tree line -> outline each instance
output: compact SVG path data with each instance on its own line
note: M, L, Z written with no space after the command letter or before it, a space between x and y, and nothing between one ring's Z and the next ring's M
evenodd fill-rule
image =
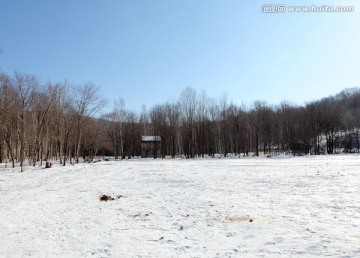
M105 106L105 100L99 96L97 87L91 83L87 83L80 85L71 85L67 82L41 84L36 76L15 72L14 77L0 72L0 163L10 161L15 168L15 163L19 163L22 172L26 161L30 164L35 166L39 161L41 165L44 160L57 159L65 166L67 161L78 162L80 157L89 146L95 145L99 135L99 129L93 116Z
M99 87L90 82L78 85L71 84L66 81L55 83L49 82L43 83L35 76L16 72L11 76L5 73L0 73L0 163L9 162L14 168L17 163L23 169L25 164L35 165L51 159L59 160L60 164L77 163L82 159L91 161L95 156L106 155L118 158L129 158L141 155L141 135L156 135L161 137L161 157L169 156L173 157L182 156L189 158L219 155L275 155L281 153L296 155L344 152L360 152L359 136L360 122L360 88L347 89L336 95L302 105L297 105L287 102L274 106L262 101L256 101L250 105L237 105L229 101L225 94L217 99L209 97L205 92L199 93L191 88L186 88L176 100L153 106L147 111L145 107L140 114L127 110L124 102L121 98L115 101L112 112L99 116L99 112L106 106L106 100L99 95Z
M263 101L256 101L250 106L239 106L228 101L227 96L223 95L220 99L209 98L205 93L198 94L194 89L187 88L181 94L177 101L155 106L148 112L148 123L153 134L161 136L162 140L161 149L162 156L170 155L174 157L181 154L189 158L199 156L221 154L225 157L229 154L242 155L273 155L284 153L293 155L320 154L331 154L341 152L360 152L359 136L360 122L360 88L347 89L336 95L302 105L296 105L286 102L276 106L272 106Z

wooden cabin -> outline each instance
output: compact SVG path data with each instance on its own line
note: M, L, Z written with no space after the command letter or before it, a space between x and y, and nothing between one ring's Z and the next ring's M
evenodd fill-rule
M141 157L144 158L156 158L161 157L161 137L159 136L141 136Z

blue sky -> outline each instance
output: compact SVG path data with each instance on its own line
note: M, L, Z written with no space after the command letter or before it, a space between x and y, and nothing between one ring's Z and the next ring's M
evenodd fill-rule
M360 4L356 1L345 0L337 1L296 0L286 1L271 0L271 4L303 5L355 5L354 13L286 13L271 14L261 12L261 7L270 1L248 0L213 0L135 0L61 0L56 1L42 0L0 0L0 70L11 74L15 71L37 75L44 83L48 80L55 82L66 79L72 83L80 84L90 81L101 87L101 94L110 100L122 97L130 110L139 111L144 103L148 108L155 104L160 104L178 97L184 87L193 87L200 93L203 89L211 97L219 97L225 92L234 103L251 103L256 100L264 100L271 104L279 104L283 99L299 104L337 93L345 88L360 86Z

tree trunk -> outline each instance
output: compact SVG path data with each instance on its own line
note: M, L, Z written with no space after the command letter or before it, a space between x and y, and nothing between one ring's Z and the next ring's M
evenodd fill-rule
M259 156L259 137L257 131L255 137L256 152L256 156Z

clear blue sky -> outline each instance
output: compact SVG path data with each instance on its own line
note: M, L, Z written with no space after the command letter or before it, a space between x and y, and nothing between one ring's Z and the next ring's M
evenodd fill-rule
M272 104L277 104L284 100L289 100L299 104L337 93L345 88L360 86L360 5L358 1L343 0L339 1L293 0L289 1L229 0L97 0L0 0L0 70L11 74L15 71L37 75L45 83L48 79L54 82L66 80L73 83L84 83L90 81L101 87L101 94L110 100L123 97L129 110L140 111L143 103L148 107L176 98L185 87L190 86L199 92L205 90L211 97L219 97L225 92L234 103L251 103L255 100L265 100ZM356 7L354 13L288 13L270 14L261 12L262 4L276 4L299 5L352 5Z

